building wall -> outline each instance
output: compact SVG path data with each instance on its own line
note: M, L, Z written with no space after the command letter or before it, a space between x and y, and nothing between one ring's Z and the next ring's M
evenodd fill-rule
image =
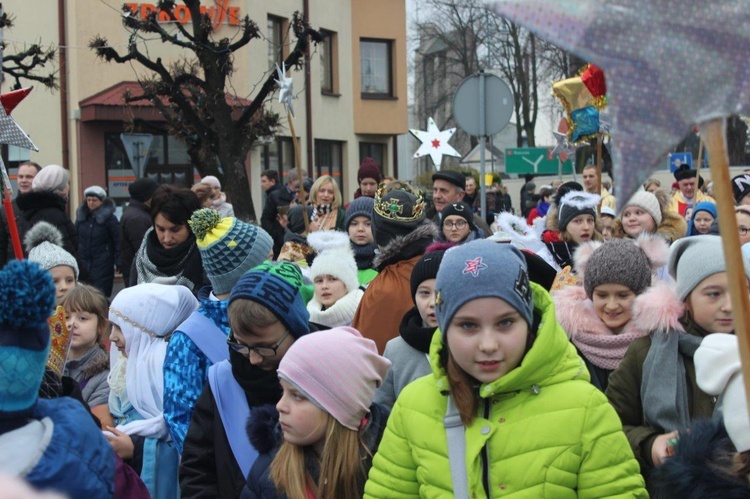
M311 25L337 33L338 95L325 95L321 92L320 55L316 46L312 48L310 76L312 127L313 138L343 141L343 191L349 199L357 187L356 174L359 164L359 141L388 143L386 156L392 162L395 135L406 132L406 21L404 0L327 0L323 2L309 1ZM106 172L104 164L104 133L123 131L123 122L80 122L79 102L122 81L133 81L150 73L136 63L126 64L107 63L96 58L87 43L97 34L101 34L121 53L126 52L129 36L121 21L120 1L69 0L65 2L68 70L68 93L47 91L39 86L18 108L13 115L41 149L30 157L42 165L63 162L62 130L60 104L62 98L67 100L69 111L69 167L71 171L71 207L78 206L84 187L93 184L106 185ZM264 37L252 41L237 53L234 60L235 68L231 83L238 96L251 99L275 68L268 67L267 16L274 15L291 20L293 11L303 11L303 0L275 0L271 3L249 0L231 0L229 6L239 7L241 16L249 15L258 25ZM363 101L359 96L358 40L361 36L394 39L394 100ZM6 40L59 46L57 2L48 2L42 10L37 0L5 6L16 17L16 27L6 33ZM308 157L304 71L292 71L296 92L294 125L300 141L301 163L305 168L315 160ZM253 198L259 215L262 201L259 178L261 170L261 147L253 147L247 162ZM149 40L147 50L150 55L163 57L165 65L179 57L181 50L158 40ZM284 109L274 99L269 108L281 114L283 126L277 133L284 136L290 136ZM234 37L239 28L225 25L219 29L218 36ZM386 163L384 170L392 172L393 165ZM6 82L2 90L7 91L12 82ZM203 0L209 6L213 1Z

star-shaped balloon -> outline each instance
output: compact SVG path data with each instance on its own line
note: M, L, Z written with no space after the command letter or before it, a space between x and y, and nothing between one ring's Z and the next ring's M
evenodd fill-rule
M456 128L452 128L444 131L439 130L432 117L429 117L427 131L423 131L414 129L409 130L411 134L421 142L421 145L413 157L418 158L429 155L438 171L440 169L443 155L461 157L461 154L448 144L448 142L455 132Z
M293 105L294 94L293 89L293 78L286 76L286 71L285 64L282 62L282 66L276 65L277 77L278 77L275 81L279 87L279 102L284 104L292 116L294 116Z
M527 28L541 37L599 66L606 75L612 118L615 184L619 202L626 202L653 170L660 167L666 154L697 124L734 114L750 114L750 14L750 3L746 0L723 0L719 2L695 0L494 0L494 7L499 14Z
M574 156L578 148L582 147L584 144L573 144L568 140L567 133L563 133L554 131L552 132L557 142L555 148L550 152L549 156L553 158L560 154L561 161L565 162L568 157Z

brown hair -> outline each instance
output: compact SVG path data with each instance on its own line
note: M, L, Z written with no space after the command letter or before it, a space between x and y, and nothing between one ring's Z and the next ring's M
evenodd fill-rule
M266 307L254 301L247 299L237 298L228 306L228 317L231 331L247 331L251 330L255 327L266 327L281 321L278 317Z
M440 354L440 362L445 368L449 384L449 389L455 406L459 413L463 424L469 426L476 416L479 400L475 385L478 383L458 365L448 347L446 338L445 344ZM524 353L524 358L536 340L539 324L541 319L535 309L533 317L533 324L529 325L527 334L526 347Z
M346 499L360 496L360 490L366 477L361 451L370 452L360 438L359 432L346 428L331 415L327 414L326 438L320 458L320 470L319 483L315 484L305 468L305 453L312 450L283 441L271 465L271 477L279 494L284 494L291 499L304 499L306 495L306 487L315 492L315 497L323 499Z
M69 289L62 298L60 304L64 309L66 313L83 312L94 314L97 318L97 343L101 346L102 336L109 323L108 317L109 305L107 299L100 290L92 286L86 284L78 283L76 287Z

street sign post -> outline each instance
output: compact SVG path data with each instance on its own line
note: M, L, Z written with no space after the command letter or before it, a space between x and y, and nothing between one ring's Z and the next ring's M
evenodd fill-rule
M485 150L486 138L500 132L508 125L513 113L513 95L509 86L497 76L480 71L478 74L467 77L459 86L453 95L453 114L458 124L466 133L480 137L480 179L485 176ZM485 182L480 182L480 204L482 218L486 217L486 193Z
M557 157L550 156L553 148L510 148L505 150L505 167L506 173L511 174L573 174L573 165L571 158L567 158L562 164L562 169Z

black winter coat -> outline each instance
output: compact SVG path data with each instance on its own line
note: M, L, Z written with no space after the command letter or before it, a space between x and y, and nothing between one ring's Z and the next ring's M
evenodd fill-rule
M206 383L193 411L189 428L185 438L179 476L182 499L198 498L215 499L235 499L240 496L246 481L234 457L212 392L209 383Z
M270 405L256 408L248 419L247 430L250 441L260 454L250 471L247 480L247 485L240 497L244 499L270 499L275 498L286 499L286 494L279 495L270 476L270 466L283 440L283 435L278 424L279 415L275 407ZM362 433L362 439L369 452L363 455L365 474L365 478L372 464L372 458L377 451L384 432L390 411L386 407L374 402L370 407L369 420ZM312 460L308 464L308 471L316 481L320 473L318 463ZM361 483L360 498L364 492L365 479Z
M7 216L3 207L0 211L0 269L9 261L14 259L15 257L7 221ZM19 233L21 244L23 249L23 241L27 227L27 222L21 210L18 206L15 200L12 203L14 212L14 216ZM24 256L28 255L24 247Z
M75 225L78 233L79 243L79 258L88 268L90 282L107 296L111 294L113 285L114 273L114 267L120 265L119 222L114 214L115 208L114 202L110 198L106 198L102 205L92 212L84 201L78 209Z
M38 221L45 221L56 227L61 233L63 237L63 248L76 258L78 257L78 240L76 228L66 211L67 201L58 195L51 192L31 192L18 195L16 200L17 206L22 210L27 226L30 230Z
M120 265L123 275L123 281L127 287L130 283L130 278L131 266L144 238L145 234L152 225L150 209L147 205L139 201L131 199L128 205L124 210L120 220L120 235L119 239L120 255Z

